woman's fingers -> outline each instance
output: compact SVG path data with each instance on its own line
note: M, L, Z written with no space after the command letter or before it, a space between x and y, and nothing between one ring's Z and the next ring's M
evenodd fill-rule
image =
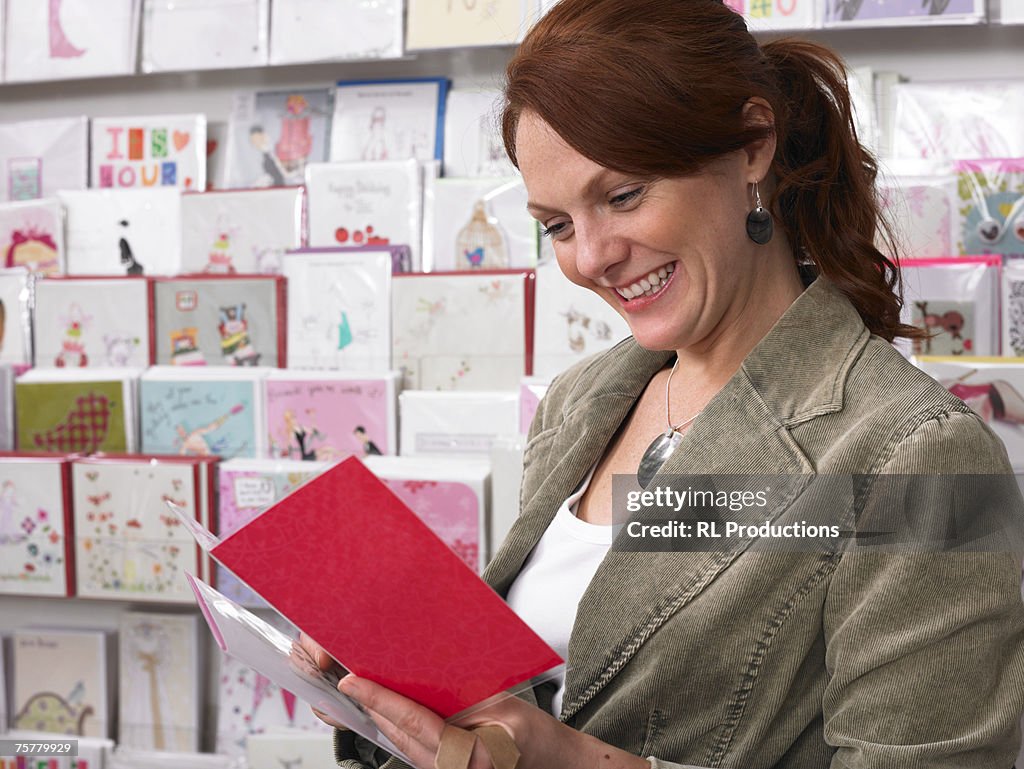
M344 730L346 727L333 720L331 717L315 708L311 707L312 713L320 720L326 724L335 728Z

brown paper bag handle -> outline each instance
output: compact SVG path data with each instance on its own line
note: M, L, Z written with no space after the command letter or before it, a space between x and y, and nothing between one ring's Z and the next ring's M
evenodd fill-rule
M483 743L491 758L494 769L515 769L521 754L511 737L500 725L482 726L467 730L446 724L435 760L435 769L467 769L477 740Z

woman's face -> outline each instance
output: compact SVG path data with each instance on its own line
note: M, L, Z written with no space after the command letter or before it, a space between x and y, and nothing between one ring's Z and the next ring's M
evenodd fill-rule
M759 272L756 246L746 237L745 220L751 207L748 153L738 152L714 162L705 172L684 178L656 178L622 173L605 168L575 151L533 112L522 114L516 138L517 157L529 196L529 209L551 239L560 268L571 281L596 292L624 317L638 343L649 349L704 349L725 334L743 334L746 317L757 303L754 288Z

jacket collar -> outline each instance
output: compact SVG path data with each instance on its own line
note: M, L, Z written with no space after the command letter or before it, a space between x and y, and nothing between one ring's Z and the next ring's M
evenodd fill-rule
M814 467L788 433L789 427L842 408L844 381L870 335L847 298L822 277L804 291L748 356L729 382L706 406L658 475L740 473L798 476L813 473ZM569 719L583 708L621 669L652 633L696 596L736 559L740 551L679 553L608 553L583 596L570 641L562 719ZM600 457L654 374L672 359L673 352L646 351L630 339L605 360L598 379L584 375L564 400L562 427L546 449L556 458L536 491L529 496L500 553L484 575L503 596L563 502ZM793 496L779 496L773 509L759 512L760 521L780 515Z

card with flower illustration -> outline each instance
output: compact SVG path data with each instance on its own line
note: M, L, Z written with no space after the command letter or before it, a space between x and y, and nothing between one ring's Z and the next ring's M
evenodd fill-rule
M948 256L956 252L957 194L956 178L952 175L913 175L899 174L885 177L878 185L884 213L894 230L901 257L924 258Z
M1018 159L962 160L955 164L958 181L957 249L960 254L995 254L1024 256L1024 158Z
M419 264L419 255L422 238L422 211L423 189L421 170L416 160L391 162L366 162L310 164L306 171L306 186L309 196L309 245L315 247L407 245L411 248L413 264Z
M4 269L0 268L0 364L23 365L31 363L31 321L29 305L30 289L30 273L24 268L16 268Z
M263 66L268 63L269 41L269 0L144 0L142 15L142 47L141 70L147 72L222 69Z
M187 190L204 190L206 186L206 118L204 114L175 114L158 116L134 116L93 118L91 122L91 186L97 188L138 188L171 187Z
M153 366L145 373L140 381L141 429L141 445L144 452L195 457L258 457L264 455L266 431L262 396L263 380L268 372L266 368L209 367L202 369L180 368L172 366Z
M133 457L75 459L72 470L77 596L97 598L143 598L151 601L172 602L188 600L191 594L183 575L185 571L197 574L202 567L199 553L190 535L167 508L166 501L171 501L199 520L202 501L200 475L201 463L182 461L172 456L163 461L159 457L137 456Z
M327 161L330 143L330 130L333 107L333 90L324 88L277 91L249 91L236 93L229 118L225 165L225 188L256 188L303 185L306 164Z
M302 187L245 190L224 190L182 195L182 272L189 273L201 272L226 275L237 274L280 274L284 252L302 247L305 212L305 195Z
M143 368L153 363L152 319L153 311L153 290L151 281L142 277L94 278L61 277L36 281L35 289L35 365L40 368L128 367Z
M986 22L985 5L981 0L884 0L827 0L824 6L824 23L825 27L876 26L902 26L922 24L980 24Z
M903 354L989 356L999 354L999 307L1000 257L969 257L901 260L905 302L901 317L902 322L917 326L929 332L929 338L908 343L901 340L897 345Z
M65 256L63 215L60 203L56 198L40 200L0 203L0 266L8 268L23 267L33 272L46 275L55 275L63 273Z
M434 273L397 275L393 283L393 366L403 372L403 389L446 390L516 390L521 376L532 372L534 276L533 271L464 271L459 273Z
M392 252L385 247L369 247L365 249L306 249L285 254L283 273L288 282L288 347L290 367L306 369L338 369L353 372L390 370L391 363Z
M45 3L34 0L8 0L6 7L6 25L5 78L8 82L54 80L132 74L135 70L139 0L109 0L99 5L93 0L50 0Z
M370 4L363 0L274 0L271 9L271 64L286 64L308 62L361 59L397 58L403 55L403 3L399 0L377 0Z
M74 594L74 566L71 530L70 466L66 457L59 455L48 456L2 452L0 456L0 593L27 595L69 596Z
M147 189L60 191L59 196L66 214L67 273L94 276L105 275L172 275L181 272L181 196L178 188L165 187Z
M17 430L17 446L20 451L69 453L118 452L134 452L138 445L137 380L141 373L141 369L89 367L85 369L52 369L34 368L19 376L15 384L15 407Z
M506 177L514 175L516 171L506 153L501 133L500 122L502 95L500 91L488 90L452 89L448 94L445 116L443 169L445 177Z
M427 179L424 193L424 270L431 271L525 268L535 267L538 259L538 224L527 212L527 193L520 176L493 179Z
M157 363L184 367L209 366L251 367L256 366L286 366L286 295L284 278L270 275L197 275L160 279L155 283L155 342Z
M631 334L628 324L619 313L600 296L569 281L553 259L539 266L536 271L535 338L533 371L536 376L551 378L580 360L616 345Z
M0 124L0 201L20 201L54 197L60 189L85 189L88 185L88 118L81 116L22 121Z
M442 160L444 117L448 80L443 78L369 81L338 81L335 95L329 160L336 162L418 160Z
M137 612L125 612L120 615L118 644L119 660L119 745L132 748L166 752L195 751L199 750L201 697L200 679L202 659L197 616Z

